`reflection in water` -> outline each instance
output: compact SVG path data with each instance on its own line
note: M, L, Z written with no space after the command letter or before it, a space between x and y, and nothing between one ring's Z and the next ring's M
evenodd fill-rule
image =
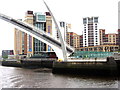
M76 75L66 75L52 74L50 70L48 70L48 72L44 70L38 69L25 69L21 68L7 67L0 66L0 72L1 70L0 77L0 81L3 81L1 82L0 83L0 88L2 85L2 88L117 88L118 86L118 80L114 78L108 78L92 77Z

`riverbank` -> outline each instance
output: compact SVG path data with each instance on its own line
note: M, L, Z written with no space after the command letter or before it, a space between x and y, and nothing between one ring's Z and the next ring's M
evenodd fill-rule
M16 60L17 61L13 60L8 61L10 60L3 60L1 63L2 67L3 66L16 67L22 67L22 66L21 62Z
M90 61L84 62L76 62L78 61L74 62L61 62L63 63L59 62L54 62L53 67L53 73L67 73L71 74L72 73L77 74L92 75L103 75L103 76L107 75L105 76L110 75L115 76L117 75L119 70L118 71L118 66L114 59L115 58L109 57L108 57L106 61L107 62L101 62L103 61L99 62L93 62L95 61L89 62Z
M30 60L26 59L28 60L5 60L1 61L1 65L4 66L16 67L27 68L52 68L53 66L53 62L56 60L54 59L50 60L44 59L39 60L41 59L28 59Z
M76 74L91 75L104 75L102 76L109 75L115 76L119 74L120 74L119 70L120 68L120 63L119 59L118 61L113 60L115 59L111 57L108 57L106 62L58 62L55 60L40 59L24 60L16 61L18 60L8 61L10 60L4 61L2 61L2 66L10 66L15 67L28 68L32 69L39 68L47 68L52 70L52 73L57 74L57 73L68 74Z

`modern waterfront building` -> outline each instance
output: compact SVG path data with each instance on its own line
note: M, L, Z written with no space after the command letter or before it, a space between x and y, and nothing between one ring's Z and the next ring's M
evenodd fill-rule
M39 29L44 30L42 31L46 31L46 15L47 14L38 12L34 14L34 26L35 26ZM40 51L46 51L46 44L39 40L35 38L33 38L33 44L34 50L33 48L34 54L39 54Z
M119 34L114 33L110 33L112 34L108 34L108 43L113 44L111 45L116 45L117 43L117 35Z
M15 28L14 31L14 51L15 55L22 54L22 55L33 54L33 37L29 35L28 34L23 32L19 29ZM33 18L34 14L33 16L33 11L27 11L25 15L25 20L23 21L29 24L33 25Z
M33 54L33 38L30 34L29 36L28 34L23 32L16 28L15 27L14 34L14 49L15 55L21 54L24 55L30 54L29 55ZM27 24L33 25L34 17L33 11L27 11L25 15L25 18L24 22L29 23Z
M60 21L59 24L60 24L60 28L62 36L64 41L67 41L67 32L70 31L71 27L71 24L69 24L63 21ZM57 32L56 36L57 34L57 38L59 38L58 31Z
M100 36L99 34L100 38L100 45L104 45L105 41L105 29L99 29L99 32Z
M14 36L14 49L15 55L18 54L28 54L26 55L30 54L28 55L38 54L42 51L52 51L52 48L39 40L23 32L22 32L16 28L15 27ZM33 13L33 11L27 11L26 13L24 22L25 22L32 25L36 26L36 28L41 29L47 33L50 34L52 34L52 20L51 16L49 12L41 13L39 12Z
M26 45L27 43L27 53L25 54L30 54L30 55L34 53L33 48L33 37L32 36L27 34L27 40L26 38L27 42ZM27 24L33 25L34 21L34 16L33 11L27 11L26 13L24 22L29 23ZM26 42L26 41L25 40L25 42Z
M119 48L119 45L100 45L96 46L92 46L86 47L81 47L78 49L76 50L81 51L90 51L103 52L117 52Z
M78 48L83 47L83 35L80 35L79 38L80 42L79 40L80 47Z
M66 31L67 33L66 28L66 23L62 21L60 21L59 24L60 24L60 28L62 36L64 41L66 41ZM57 32L57 38L59 38L58 31Z
M104 45L116 45L117 44L118 34L114 33L108 33L110 34L105 34L105 40Z
M22 54L24 55L27 54L27 34L23 32L16 28L14 30L14 51L15 55Z
M84 18L83 19L83 23L84 27L83 34L83 47L91 46L95 46L100 44L99 38L99 34L98 23L98 17L86 17Z
M111 33L105 34L105 29L101 29L99 30L100 34L100 45L117 45L119 41L118 42L119 38L118 35L119 37L119 35L115 33Z
M106 34L105 31L105 29L99 29L99 35L100 39L99 37L100 41L100 45L94 46L82 47L82 42L81 44L82 36L81 34L80 43L80 48L76 49L79 51L98 51L107 52L105 51L110 52L111 52L120 50L119 48L120 42L119 44L120 40L119 42L120 38L120 30L118 30L118 34L114 33L110 33Z
M80 47L80 39L79 38L80 36L73 32L67 32L67 45L68 43L71 47L72 46L76 49Z
M45 12L46 16L46 33L50 34L51 36L52 34L52 18L49 12ZM46 51L53 51L53 49L48 45L46 45Z
M35 13L34 16L34 24L37 28L38 26L38 29L41 29L47 33L51 35L52 35L52 18L49 12L41 13L37 12L39 13ZM34 38L34 46L33 44L34 48L34 54L38 54L42 51L52 51L52 48L48 45L47 45L44 43Z

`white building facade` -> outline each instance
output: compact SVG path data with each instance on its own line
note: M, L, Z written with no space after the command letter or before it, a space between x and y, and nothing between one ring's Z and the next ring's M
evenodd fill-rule
M63 39L66 43L67 39L67 32L71 31L71 24L69 24L63 21L60 21L59 24L60 29L62 36ZM56 33L56 36L59 40L58 30Z
M98 21L98 17L87 17L83 18L84 29L83 32L83 47L91 46L95 46L100 44L99 38L99 34L98 23L99 25Z

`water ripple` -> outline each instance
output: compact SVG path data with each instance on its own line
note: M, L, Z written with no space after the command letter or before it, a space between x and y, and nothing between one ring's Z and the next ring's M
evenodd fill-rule
M36 69L26 69L18 68L4 67L0 66L0 71L3 73L0 73L0 81L3 81L1 82L0 83L0 87L7 88L117 88L118 86L118 80L113 78L100 78L81 76L77 75L79 76L71 75L66 75L52 74L51 72L47 72L47 74L44 68L43 70L39 69L35 70Z

